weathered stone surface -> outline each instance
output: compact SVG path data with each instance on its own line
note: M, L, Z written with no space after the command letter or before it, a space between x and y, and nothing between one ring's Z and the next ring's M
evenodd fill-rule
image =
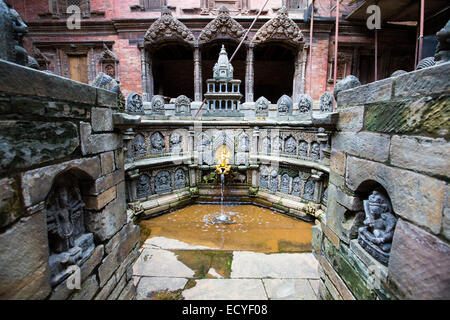
M113 128L112 114L112 110L108 108L92 108L92 113L91 117L92 125L92 130L95 132L99 132L112 131L114 127Z
M137 260L133 267L133 275L142 276L149 276L156 277L154 276L171 277L179 277L192 278L195 272L179 261L178 260L173 252L162 250L145 248ZM166 267L161 268L161 264Z
M434 233L439 233L441 225L441 219L443 207L445 182L420 174L406 170L390 167L380 163L359 159L352 157L347 157L347 164L352 170L347 171L346 180L346 184L353 192L360 186L362 182L369 180L373 180L381 184L386 190L392 202L394 212L398 215L425 227L429 228Z
M120 231L105 244L105 253L110 254L117 246L121 245L122 241L131 235L135 236L134 237L134 238L139 236L139 227L132 222L130 222L124 226Z
M387 101L391 99L392 91L392 81L391 77L386 79L374 82L348 90L340 92L337 99L338 103L338 108L354 105L360 105L377 102Z
M106 206L109 203L116 198L116 188L115 186L111 188L100 194L96 196L88 196L83 198L85 202L86 206L85 208L88 209L99 210Z
M20 201L17 184L15 180L11 178L0 179L0 228L4 227L22 215L23 213L20 206Z
M80 125L81 147L83 155L95 154L103 152L110 151L117 149L122 146L122 142L119 135L111 133L107 134L91 134L92 129L90 123L81 122Z
M317 298L312 288L307 279L263 279L264 286L269 299L276 300L280 299L285 300L316 300Z
M360 86L361 84L358 78L352 75L350 75L337 82L335 87L334 90L334 97L337 101L338 97L338 94L342 91L349 90L356 87Z
M117 170L112 173L101 177L92 182L91 181L83 182L82 180L82 191L84 195L97 195L118 184L123 181L125 178L123 169Z
M44 118L59 118L88 120L90 116L91 106L86 104L71 102L43 99L35 97L23 96L11 96L9 106L10 108L8 113L15 115L20 114L21 118L37 118L35 117Z
M107 300L116 300L120 294L122 290L123 290L127 283L126 277L124 274L117 283L116 287L114 288L108 297Z
M113 275L104 286L98 293L95 297L95 300L106 300L109 295L110 295L112 291L115 287L117 283L117 279L116 279L115 275Z
M73 123L68 121L55 123L50 122L14 121L0 121L0 169L24 168L50 161L57 160L71 155L79 145L78 133L77 126Z
M117 299L118 300L134 300L136 295L136 288L133 283L132 281L129 281L126 286L122 291Z
M115 170L114 157L114 152L111 151L111 152L102 153L100 156L102 169L102 174L105 175L106 175L114 171Z
M47 232L45 214L41 212L29 217L23 218L10 228L0 235L0 299L45 299L50 293L50 271L48 267L48 247Z
M322 243L323 237L323 233L321 229L321 225L320 224L316 224L318 225L314 225L311 229L312 233L312 244L313 248L316 253L316 254L320 254L321 250Z
M393 165L400 167L423 172L434 175L444 175L448 177L450 174L450 162L448 158L450 154L450 143L442 138L435 139L423 137L397 136L393 136L391 141L390 160Z
M142 277L139 282L137 289L137 300L144 300L148 299L151 294L155 292L164 290L173 291L183 289L189 279L183 278L157 277Z
M450 188L448 184L446 184L445 197L444 203L443 220L443 228L442 233L449 241L450 239Z
M77 292L71 297L71 300L90 300L93 298L99 287L99 285L95 275L93 275L87 279L81 286L81 289Z
M127 218L126 213L125 190L125 183L122 182L117 185L117 192L116 199L109 203L105 208L98 212L91 212L85 216L85 219L89 232L93 232L96 239L103 242L113 236L126 222Z
M97 105L100 106L109 107L115 109L118 107L118 102L117 93L112 91L100 88L98 88L97 91ZM118 90L115 87L114 90Z
M330 170L339 175L344 176L345 174L345 154L342 152L338 152L333 150L331 153L330 158Z
M364 130L388 133L423 135L439 137L444 137L448 140L450 136L450 112L448 112L450 105L450 99L448 95L444 94L424 97L420 97L412 101L406 100L402 100L379 103L374 104L366 107L364 119Z
M0 73L5 75L10 74L15 77L1 77L0 82L0 91L10 93L51 98L58 100L77 102L94 105L96 101L96 88L90 86L82 83L59 76L27 68L2 60L0 63Z
M321 267L322 267L325 274L328 278L331 281L341 297L345 300L356 300L351 292L347 287L345 283L339 276L330 264L323 256L319 256L319 260Z
M450 299L450 246L442 241L421 229L399 218L394 236L388 268L388 274L390 279L401 293L404 299L422 299L433 300Z
M267 300L267 298L262 281L258 279L199 279L195 287L183 291L183 295L186 300Z
M335 135L332 141L332 147L333 151L344 152L348 154L370 159L373 160L382 162L387 161L389 156L390 136L381 134L366 132L353 133L349 132L342 132Z
M336 192L336 201L343 206L352 211L362 211L363 209L363 204L361 200L357 197L349 195L345 193L339 188L335 188Z
M45 200L52 186L53 181L57 174L65 171L72 170L79 172L84 172L83 178L97 179L101 173L101 169L100 162L98 157L92 157L90 158L76 159L59 164L28 171L22 174L22 194L25 207L29 207Z
M335 247L339 247L340 241L340 239L336 233L338 231L332 231L334 230L330 228L331 225L329 226L323 222L321 222L321 228L324 233L326 238L330 241L332 242ZM337 225L338 218L335 218ZM339 230L339 228L340 227L336 226L336 229Z
M394 97L409 97L422 94L429 94L439 92L450 91L450 83L447 76L450 72L450 64L448 63L443 64L401 75L395 78L395 90Z
M336 129L340 131L348 131L357 132L362 130L364 122L364 106L357 106L339 110L339 116L338 120L336 124Z

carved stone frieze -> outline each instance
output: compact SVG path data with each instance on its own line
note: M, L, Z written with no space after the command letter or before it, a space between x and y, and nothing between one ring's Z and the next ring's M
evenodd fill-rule
M141 134L137 134L133 140L132 147L132 154L133 158L141 158L146 156L147 154L147 148L146 144L145 139Z
M137 198L142 198L151 194L152 193L151 188L151 180L149 176L145 174L141 174L137 180L136 191Z
M154 182L155 188L155 192L159 194L162 193L166 192L170 192L172 190L171 183L171 176L169 172L167 171L160 171L155 177Z
M174 174L174 188L175 190L182 189L186 187L186 176L185 171L181 168L180 168L176 170Z

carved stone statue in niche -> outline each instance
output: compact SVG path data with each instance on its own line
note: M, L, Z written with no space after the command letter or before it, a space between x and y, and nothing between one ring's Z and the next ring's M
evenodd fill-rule
M133 92L128 96L127 101L127 109L128 113L141 114L145 113L144 112L143 105L142 97L137 93Z
M146 156L147 152L147 148L146 144L145 139L142 135L138 134L136 136L133 141L132 148L132 156L135 158L141 158Z
M312 113L313 102L311 97L309 95L305 94L301 94L299 100L298 105L299 111L299 115L311 115Z
M278 172L275 170L274 169L271 173L270 178L270 185L269 189L274 192L278 190Z
M296 196L300 196L301 192L302 182L300 178L301 177L295 177L293 180L292 195Z
M288 96L286 95L284 95L278 100L277 105L277 115L280 116L287 116L292 115L293 105L292 99Z
M300 141L299 146L299 156L306 157L308 156L308 143L305 141Z
M165 102L163 97L159 95L155 95L152 99L151 102L151 106L152 114L159 115L164 115L165 113L165 107L164 109Z
M280 190L282 193L289 194L290 180L290 178L288 174L283 174L281 177Z
M175 104L175 115L180 116L191 116L190 101L190 99L184 95L181 95L176 99Z
M197 143L197 150L199 153L199 160L200 164L213 164L212 153L210 149L211 141L208 135L207 135L203 133L198 136Z
M181 168L180 168L176 170L174 176L174 188L175 190L180 189L182 189L186 187L186 176L185 171Z
M269 107L270 101L266 99L266 98L262 96L257 100L255 104L255 108L256 116L268 116L269 112Z
M260 188L268 189L268 184L269 178L268 171L266 169L262 169L260 175Z
M177 132L173 132L170 136L169 142L170 152L179 154L183 152L182 140L182 136L181 134Z
M158 193L168 192L172 190L171 185L171 177L169 172L167 171L160 171L156 176L154 181L156 193L160 194Z
M310 180L305 183L305 184L303 196L303 199L311 201L313 200L315 184L312 180Z
M136 191L137 197L140 198L147 196L151 194L151 180L149 176L145 174L144 174L140 176L139 177L137 182Z
M65 174L57 179L46 201L46 211L48 238L50 251L49 264L51 272L51 285L54 286L61 282L71 274L67 268L72 265L81 265L92 253L94 249L94 238L92 233L86 233L84 221L84 209L85 205L82 200L80 191L77 180L73 177Z
M320 146L317 142L313 142L311 146L310 157L315 160L319 160L320 158Z
M275 136L274 141L272 152L280 154L282 151L283 145L284 143L282 138L280 137L276 137Z
M151 145L151 153L153 154L164 153L165 151L165 142L164 138L161 133L157 132L153 133L150 139Z
M333 106L334 100L332 94L328 92L326 92L321 96L320 101L320 111L323 112L332 112L333 110Z
M287 154L292 155L296 155L297 151L297 142L294 137L290 137L286 140L284 152Z
M368 198L369 199L363 201L364 206L365 218L363 222L364 226L358 229L358 241L363 248L376 259L384 264L388 263L394 231L396 225L397 219L393 213L392 206L387 196L378 190L374 190Z
M239 138L238 151L241 152L248 152L249 150L250 143L248 135L244 134L242 134Z
M269 154L271 151L271 142L269 137L264 137L262 140L261 144L261 148L260 152Z

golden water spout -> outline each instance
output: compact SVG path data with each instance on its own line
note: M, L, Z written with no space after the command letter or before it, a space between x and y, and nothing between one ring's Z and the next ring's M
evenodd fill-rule
M223 147L221 151L216 154L216 156L218 159L218 164L216 165L216 169L219 174L228 174L231 169L231 166L229 165L230 159L230 154L229 150L226 146L224 147Z

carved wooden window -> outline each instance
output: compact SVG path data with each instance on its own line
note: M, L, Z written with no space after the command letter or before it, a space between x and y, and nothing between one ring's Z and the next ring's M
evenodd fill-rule
M49 6L50 8L50 12L54 14L56 16L67 15L67 8L74 5L74 6L78 6L82 15L82 17L86 17L90 15L90 0L50 0Z
M162 6L166 6L167 4L167 0L140 0L141 2L140 4L142 8L146 11L156 11L160 10Z

